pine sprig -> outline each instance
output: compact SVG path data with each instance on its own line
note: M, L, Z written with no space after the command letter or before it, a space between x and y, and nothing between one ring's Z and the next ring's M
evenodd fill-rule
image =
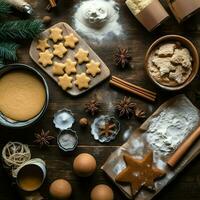
M22 40L28 40L38 36L39 33L44 29L43 24L41 20L34 20L31 19L27 20L23 20L9 21L4 23L0 23L0 40L8 41L9 40L15 40L13 41Z
M0 42L0 58L1 60L5 60L16 61L17 59L16 51L19 46L17 43L11 42Z
M3 16L4 14L8 14L11 13L11 7L7 2L6 4L5 0L0 0L0 15Z

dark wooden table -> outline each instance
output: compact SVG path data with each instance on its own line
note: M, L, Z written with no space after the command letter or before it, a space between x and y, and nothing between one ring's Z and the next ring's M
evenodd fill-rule
M73 98L64 93L53 81L32 62L28 54L30 44L27 44L19 50L19 62L31 65L41 71L48 83L51 97L48 109L45 115L40 122L29 128L22 130L12 130L0 127L0 143L1 149L9 141L18 141L29 144L32 152L32 157L40 157L46 161L48 170L48 181L50 182L58 178L65 178L71 182L73 189L73 199L80 200L88 200L91 189L97 184L101 183L105 183L111 186L115 193L115 199L121 200L126 198L100 169L100 168L110 154L125 142L124 133L127 129L134 130L142 123L133 117L129 120L125 119L120 119L121 127L120 133L115 140L105 145L100 144L94 140L90 133L90 129L83 130L79 128L78 120L82 117L88 117L92 122L94 118L87 115L84 111L84 105L96 94L101 104L101 110L99 114L112 114L117 117L114 108L114 104L123 97L126 93L112 89L109 85L107 80L81 97ZM118 0L120 7L120 18L119 20L123 27L123 37L115 37L106 39L100 43L96 43L86 39L88 43L104 61L111 70L112 75L116 75L144 87L157 92L158 98L154 105L132 95L132 99L142 106L149 110L149 114L155 110L161 103L177 93L169 93L159 89L147 78L144 69L144 57L148 47L155 39L163 35L170 34L180 34L185 36L192 40L199 49L200 42L200 24L198 24L200 14L193 17L182 25L178 25L173 16L161 27L153 33L149 33L139 24L126 7L123 0ZM60 152L55 142L47 150L42 150L33 143L34 137L34 133L39 133L41 129L48 130L55 136L59 133L54 127L52 121L53 114L58 110L65 107L71 109L75 115L76 122L72 129L77 131L79 138L79 146L74 152L67 154ZM168 186L154 199L159 200L180 200L200 200L200 161L198 157ZM38 18L47 15L52 15L52 24L62 21L69 23L73 28L72 18L74 11L74 6L81 0L63 0L55 10L49 14L45 10L48 1L33 1ZM96 157L98 168L94 175L87 179L80 179L72 172L72 162L75 156L82 152L87 152L92 154ZM115 67L113 56L118 46L128 48L133 58L132 64L133 68L128 68L123 71ZM0 200L6 200L19 199L16 194L2 167L0 167ZM198 106L200 103L195 97L195 93L199 88L200 79L198 77L183 91ZM83 38L85 37L80 33Z

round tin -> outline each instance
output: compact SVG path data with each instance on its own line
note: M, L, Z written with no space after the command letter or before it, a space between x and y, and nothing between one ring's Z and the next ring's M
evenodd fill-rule
M0 65L0 77L4 75L4 74L14 70L24 70L28 71L32 73L40 79L44 85L46 93L46 100L44 105L41 111L33 118L29 120L25 121L15 121L9 118L8 118L1 113L0 114L0 125L7 127L14 128L24 128L31 125L36 122L39 121L44 114L48 106L49 100L49 91L48 86L46 81L39 71L27 65L23 64L15 63L17 64Z
M65 130L70 129L75 121L74 115L71 110L70 110L66 108L59 110L54 114L53 124L54 122L55 127L61 130L61 131Z
M70 129L66 129L68 130L64 130L60 132L57 138L57 142L58 146L62 151L67 152L72 151L77 147L78 143L78 137L75 131L74 131Z
M26 162L22 165L16 170L16 181L19 188L23 190L28 192L32 192L40 188L42 185L46 177L47 172L46 168L46 164L45 163L42 159L38 158L34 158L36 159L32 159ZM27 188L22 188L20 184L20 180L19 182L20 177L23 173L24 170L28 170L25 168L30 168L28 169L32 170L30 169L34 167L36 168L40 171L41 177L41 182L38 186L38 187L33 190L31 190ZM31 171L29 176L30 178L32 174L33 175Z

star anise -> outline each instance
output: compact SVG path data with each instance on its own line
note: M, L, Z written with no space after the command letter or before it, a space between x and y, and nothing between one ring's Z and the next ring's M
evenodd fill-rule
M133 101L132 103L130 96L129 98L125 96L121 101L117 103L116 108L117 111L119 111L119 116L122 117L120 116L124 116L126 115L128 119L131 118L129 117L135 113L135 107L136 105Z
M145 119L146 117L146 113L142 108L138 107L136 107L135 110L135 116L140 119Z
M100 134L101 135L106 135L104 136L108 137L113 134L114 130L112 129L114 129L116 125L114 123L112 124L108 122L109 123L105 123L105 125L99 128L101 129Z
M45 132L42 128L42 130L40 134L37 134L36 132L35 136L36 140L35 138L34 143L36 143L40 145L40 147L47 146L48 146L53 139L55 139L55 137L48 134L51 132L49 130Z
M125 66L130 65L130 60L131 62L132 58L129 54L129 53L128 49L124 48L118 48L118 50L116 54L115 55L115 60L116 66L118 66L122 68L125 68Z
M100 103L98 102L96 98L93 98L91 101L85 104L85 111L93 116L99 112L100 107Z

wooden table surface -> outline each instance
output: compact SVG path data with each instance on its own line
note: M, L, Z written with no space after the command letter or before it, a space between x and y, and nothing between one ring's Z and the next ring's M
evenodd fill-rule
M120 119L121 127L120 133L115 140L107 144L103 145L94 140L90 133L90 127L84 130L79 127L78 120L82 117L88 117L91 121L95 120L84 112L84 105L96 94L98 99L101 104L101 110L99 114L112 114L118 117L114 109L115 103L127 94L121 91L115 90L109 86L108 80L104 82L82 96L77 98L72 98L65 93L43 72L32 62L28 54L30 44L27 44L19 50L19 62L31 65L38 69L44 76L48 82L50 93L50 101L48 109L41 121L29 128L22 130L12 130L0 127L0 143L1 149L9 140L18 141L29 144L32 152L32 157L40 157L46 161L48 170L48 181L50 182L58 178L66 178L72 184L73 190L73 200L88 200L91 189L97 184L101 183L105 183L109 185L113 188L116 200L126 200L124 196L118 189L100 169L102 165L113 151L125 142L124 134L126 130L134 130L142 123L133 117L129 120L125 119ZM170 34L178 34L186 36L194 42L199 50L200 44L200 24L196 21L199 21L200 15L193 17L182 25L178 25L173 16L161 27L153 33L149 33L139 24L126 7L123 0L118 0L120 7L120 17L119 21L123 28L123 36L108 38L100 42L95 42L90 40L79 33L97 53L109 67L112 75L116 75L158 93L158 98L156 102L152 104L132 95L132 99L142 106L149 110L149 114L155 110L161 103L177 93L169 93L159 89L149 80L144 71L144 57L148 47L154 40L163 35ZM55 129L52 122L53 115L56 111L65 107L71 109L77 119L73 129L77 131L79 139L79 143L78 147L74 152L66 154L60 152L55 142L47 150L42 150L33 143L34 137L34 133L39 133L41 129L48 130L56 137L59 131ZM156 200L200 200L200 161L198 157L168 186L154 199ZM52 15L52 24L62 21L66 22L73 27L73 17L75 10L74 6L83 1L80 0L62 0L57 8L49 14L45 9L47 1L32 1L34 4L37 17L41 17L48 15ZM92 177L85 179L78 178L72 171L72 161L80 152L87 152L92 154L96 157L98 168ZM133 57L132 68L128 68L123 71L115 67L113 56L118 47L130 48L130 52ZM19 199L1 165L0 170L0 200L6 200ZM198 77L183 91L198 106L200 103L196 100L194 92L198 90L200 81Z

